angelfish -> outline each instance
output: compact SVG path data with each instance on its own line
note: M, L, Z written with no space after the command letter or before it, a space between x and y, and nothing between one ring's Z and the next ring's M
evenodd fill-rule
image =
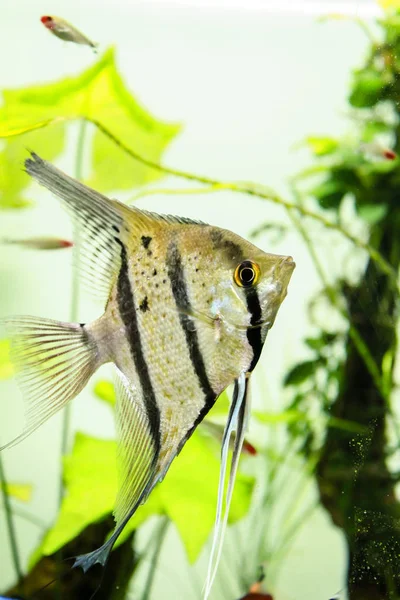
M268 254L230 231L185 218L160 215L130 207L111 199L73 179L33 153L25 162L26 173L61 199L80 231L81 257L81 275L106 300L104 315L90 323L68 323L34 317L7 318L5 324L11 340L11 351L24 395L27 421L23 432L5 447L20 442L77 395L101 365L113 361L117 374L116 426L119 446L118 458L119 486L114 513L116 524L111 536L100 548L76 558L74 565L86 571L96 563L104 565L117 538L140 504L144 502L158 481L164 478L171 463L227 386L234 383L234 393L222 444L222 460L215 534L205 593L207 598L218 561L249 409L248 386L250 375L257 363L269 328L273 325L278 310L287 293L287 287L295 265L292 257ZM234 429L236 433L224 516L222 520L222 508L229 441Z
M41 21L46 28L57 37L65 41L75 43L81 45L88 45L96 51L97 45L66 20L56 16L45 15L41 17Z

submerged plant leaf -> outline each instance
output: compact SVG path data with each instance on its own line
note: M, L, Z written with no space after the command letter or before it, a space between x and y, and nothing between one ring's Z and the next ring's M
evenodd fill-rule
M116 395L115 388L112 382L105 380L99 380L95 385L93 390L96 396L107 403L112 407L114 407L116 402Z
M370 225L374 225L383 219L386 215L388 211L388 208L386 204L366 204L358 208L358 212L361 217Z
M284 386L297 385L303 382L313 375L320 363L316 360L310 360L296 365L288 372L284 380Z
M27 146L52 161L64 149L66 120L86 118L100 122L119 139L129 145L133 143L143 156L150 160L158 162L164 150L181 129L179 125L165 123L155 118L140 105L125 86L116 68L114 50L110 49L91 67L76 77L69 77L54 83L13 90L3 90L4 105L0 108L0 137L5 139L4 148L0 153L0 207L23 206L28 203L22 193L29 182L22 168ZM93 143L92 170L89 177L89 184L104 191L132 188L162 177L162 173L134 161L99 131L95 131Z
M30 502L32 495L33 486L29 484L22 484L7 483L5 486L7 494L12 497L20 501L25 502ZM0 483L1 487L5 484Z
M163 483L156 486L144 505L139 508L117 541L117 546L123 542L129 534L151 516L163 514L169 516L176 525L190 560L195 561L213 526L214 521L219 469L219 461L211 447L203 437L195 433L172 465ZM64 478L66 493L56 522L33 555L35 561L44 555L52 554L75 537L88 525L101 519L112 512L117 492L116 442L94 438L79 432L76 436L72 454L65 458L64 467ZM230 517L230 522L234 522L244 516L249 508L254 482L253 478L239 474L237 478Z
M315 156L324 156L333 153L338 147L338 140L330 137L318 136L311 136L307 137L306 141L311 150Z
M2 339L0 342L0 380L10 378L14 373L14 368L11 362L10 357L10 343L8 339Z

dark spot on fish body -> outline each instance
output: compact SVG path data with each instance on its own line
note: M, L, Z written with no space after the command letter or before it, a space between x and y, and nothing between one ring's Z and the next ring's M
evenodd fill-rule
M118 233L120 233L120 229L114 224L112 225L112 229Z
M143 312L145 312L149 310L149 308L148 299L146 295L145 297L142 301L139 306L139 309Z
M241 262L244 258L243 252L241 247L237 244L231 240L227 239L224 235L223 231L217 230L210 230L210 236L214 246L217 249L223 249L227 253L228 257L231 261Z
M152 237L148 236L142 236L141 239L143 247L146 249L148 248L151 241L152 241Z
M153 276L156 276L157 274L157 269L154 269L153 272Z

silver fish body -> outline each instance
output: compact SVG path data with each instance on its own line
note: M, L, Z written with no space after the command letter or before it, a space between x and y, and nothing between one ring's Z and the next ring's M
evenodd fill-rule
M31 237L33 238L17 239L9 239L7 238L0 240L0 242L9 245L16 245L22 248L30 249L35 250L53 250L69 248L73 246L73 242L63 239L52 237Z
M25 163L29 175L61 198L80 228L82 249L82 275L106 300L105 313L91 324L73 324L28 317L6 320L12 340L12 352L24 391L27 408L27 424L23 433L9 445L24 438L81 391L97 368L104 363L114 362L119 375L116 409L116 418L119 447L118 461L120 484L115 510L116 530L100 549L78 558L75 564L85 571L97 562L104 564L115 541L125 525L159 480L164 477L171 463L224 389L235 381L235 394L223 443L223 464L227 465L225 447L233 430L237 429L229 493L230 497L244 435L248 378L259 358L266 335L287 292L287 287L295 265L291 257L267 254L232 232L198 222L141 211L109 199L69 177L34 154ZM221 521L218 509L217 530Z
M96 50L97 44L92 41L75 27L67 21L60 17L47 15L41 17L41 21L46 28L57 37L65 41L75 43L81 45L86 45Z

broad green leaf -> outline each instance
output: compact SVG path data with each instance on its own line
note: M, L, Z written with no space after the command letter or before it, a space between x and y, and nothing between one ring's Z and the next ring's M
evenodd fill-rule
M302 383L314 374L318 366L318 361L313 360L300 363L294 366L287 374L284 380L284 386L297 385Z
M32 485L28 484L22 484L6 483L6 490L8 495L20 501L25 502L30 502L32 495ZM1 486L5 484L0 484Z
M96 383L93 390L96 396L107 403L112 407L114 407L116 402L116 397L115 388L112 382L105 380L101 380Z
M382 91L385 85L382 75L377 72L374 69L368 68L356 72L354 82L353 89L350 96L349 101L351 105L357 108L364 108L373 106L382 99Z
M307 418L305 414L301 411L289 409L281 413L274 413L255 411L252 412L252 416L261 423L268 425L275 425L280 424L291 423L295 421L303 421Z
M319 337L317 338L305 338L305 342L308 347L314 350L318 351L322 349L326 344L325 339L324 341L323 337Z
M218 398L216 402L211 410L208 414L208 418L225 417L229 414L230 402L228 394L225 390Z
M0 109L0 137L5 138L5 147L0 156L0 206L21 206L27 203L22 193L30 181L21 169L27 146L40 153L47 159L54 159L64 148L66 120L86 119L100 123L125 145L132 147L147 159L158 162L167 146L180 130L180 125L165 123L155 118L140 105L125 86L116 68L114 50L110 49L95 64L80 75L53 83L13 90L4 90L3 95L3 105ZM92 170L89 177L90 184L104 191L133 188L162 177L162 173L143 165L129 157L100 131L95 131L93 143Z
M29 178L23 170L23 161L27 154L27 148L34 149L39 155L43 155L49 160L53 159L62 152L65 141L65 125L61 122L47 129L34 130L15 137L9 138L5 144L4 148L0 153L0 208L22 208L31 204L29 198L25 197L24 191L29 182ZM0 108L0 119L2 110Z
M338 147L338 142L336 139L329 137L311 136L306 138L306 142L312 151L316 156L322 156L333 153Z
M214 523L217 491L220 463L212 448L203 437L196 432L173 463L164 481L155 488L144 505L140 507L118 540L117 545L123 542L132 530L138 527L149 517L162 514L167 515L173 520L180 534L190 560L195 561L209 535ZM117 491L116 442L93 438L82 433L77 433L72 453L64 461L64 479L67 492L55 525L47 534L40 547L34 554L34 559L38 560L40 556L52 554L80 533L85 527L111 513L113 509ZM249 507L254 482L252 478L239 474L237 478L230 516L230 522L234 522L245 515Z
M312 195L316 197L322 207L328 209L333 208L337 208L346 191L342 183L338 181L331 179L327 179L312 190Z
M380 221L386 216L388 208L386 204L369 204L367 205L363 205L358 208L358 213L365 221L371 225L378 223Z
M0 379L6 379L12 376L14 372L14 368L10 360L9 349L10 351L10 342L6 339L2 339L0 342Z

